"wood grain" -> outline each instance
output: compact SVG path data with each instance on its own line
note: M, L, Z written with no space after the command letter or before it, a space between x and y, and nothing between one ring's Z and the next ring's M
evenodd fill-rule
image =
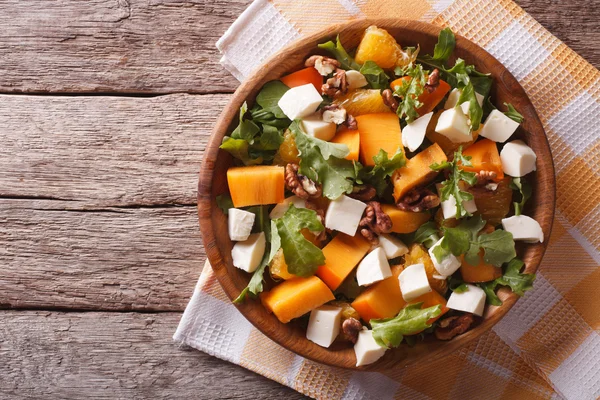
M180 313L141 314L137 313L79 313L2 311L0 317L0 397L7 399L82 399L181 399L185 398L204 399L301 399L305 397L295 391L235 365L212 357L192 349L179 347L171 338L180 318Z

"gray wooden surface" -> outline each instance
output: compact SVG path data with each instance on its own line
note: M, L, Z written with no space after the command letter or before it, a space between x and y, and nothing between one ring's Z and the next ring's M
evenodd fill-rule
M35 398L199 398L262 399L303 397L294 391L244 369L190 349L180 348L170 340L206 258L198 234L195 206L196 175L210 128L238 82L220 67L214 43L248 4L249 0L60 0L37 2L26 0L0 0L0 266L0 399ZM595 66L600 67L600 1L517 0L531 15Z

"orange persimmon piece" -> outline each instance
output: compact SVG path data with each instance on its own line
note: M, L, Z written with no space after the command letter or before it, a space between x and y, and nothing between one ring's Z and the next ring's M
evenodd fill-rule
M393 113L377 113L375 114L368 114L356 116L357 126L360 133L360 158L363 165L368 166L374 166L375 164L373 157L377 155L382 148L386 152L390 158L396 153L399 148L403 151L400 123L398 116Z
M410 233L415 231L424 223L430 219L431 215L428 211L424 212L413 212L400 210L396 206L388 204L382 204L382 211L388 215L392 221L392 227L391 231L397 233Z
M401 309L407 304L403 298L400 289L398 277L403 268L402 266L398 265L391 268L392 276L374 284L368 288L356 298L351 305L359 314L364 321L368 323L371 319L390 318L396 316Z
M502 269L491 264L486 263L483 258L483 249L479 254L479 263L475 266L468 263L463 256L460 257L461 263L460 269L462 277L465 282L471 283L488 282L496 279L502 276Z
M331 290L336 290L358 264L370 249L371 245L359 234L353 237L339 232L323 249L323 253L325 257L325 264L319 267L316 274L319 277L328 285Z
M345 144L349 149L349 154L344 159L358 161L359 157L360 143L360 135L358 129L352 130L346 128L342 128L337 132L335 136L330 142L340 144Z
M451 88L448 83L440 79L439 84L432 93L424 89L423 93L417 98L423 105L417 109L416 108L417 113L421 116L430 112L442 101ZM412 79L411 77L405 76L395 80L389 85L393 92L399 86L401 86L404 81Z
M299 277L284 281L276 286L271 291L260 293L260 299L265 308L274 314L282 323L286 323L295 318L297 318L330 301L336 299L327 285L316 276L312 276L308 278L303 278Z
M285 194L284 167L280 166L246 166L244 167L232 167L227 170L227 177L228 185L233 203L236 208L241 207L257 205L264 205L280 203L285 199Z
M280 77L280 81L290 88L291 88L308 84L313 84L313 85L319 93L321 93L323 82L323 76L313 67L308 67L292 73L281 78Z
M394 197L397 203L408 191L414 188L426 184L439 173L430 169L430 165L447 161L446 155L439 145L435 143L425 149L407 161L405 166L395 171L392 177L392 181L394 186Z
M469 146L463 151L463 155L472 157L470 161L472 165L472 167L462 166L463 170L472 172L487 171L491 171L496 172L497 175L495 181L498 182L504 178L504 175L501 161L496 142L488 139L482 139Z

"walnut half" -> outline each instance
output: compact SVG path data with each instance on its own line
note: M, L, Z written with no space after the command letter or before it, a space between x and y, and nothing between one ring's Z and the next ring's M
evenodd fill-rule
M311 198L319 198L322 194L322 190L320 186L307 177L298 173L299 165L294 163L290 163L286 165L285 172L285 181L287 188L297 196L305 200Z
M359 224L361 234L372 244L376 244L379 242L378 235L391 232L392 227L392 219L382 210L380 202L370 200L365 211L365 215L361 220Z
M440 340L450 340L456 336L464 333L469 330L475 320L473 314L464 314L460 316L454 316L446 318L440 321L439 326L436 328L435 333L436 338Z
M440 202L440 197L428 189L423 187L418 187L411 190L397 202L398 209L405 211L420 212L439 206Z

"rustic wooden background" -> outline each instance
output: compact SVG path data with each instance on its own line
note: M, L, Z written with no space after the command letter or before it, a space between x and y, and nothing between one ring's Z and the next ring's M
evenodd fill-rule
M198 231L195 206L196 175L212 124L238 84L218 63L219 55L213 44L251 1L247 0L0 0L0 269L0 398L223 398L303 398L297 393L244 369L193 350L178 347L171 338L201 270L205 256ZM600 0L517 0L531 15L595 66L600 68Z

